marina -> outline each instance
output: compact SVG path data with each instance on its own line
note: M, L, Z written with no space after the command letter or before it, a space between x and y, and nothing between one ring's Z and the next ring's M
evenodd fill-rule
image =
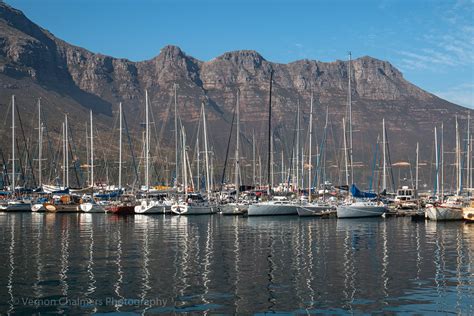
M0 315L304 315L474 315L474 162L471 114L474 108L474 45L474 1L393 1L251 1L118 1L56 1L0 0L0 266Z
M474 225L457 222L413 221L406 217L347 219L290 216L270 217L138 215L128 217L104 214L18 213L0 213L0 255L6 262L0 266L0 309L4 314L65 313L69 314L84 313L202 313L249 314L269 312L282 313L342 313L347 310L354 314L377 313L432 314L454 313L466 315L474 313L473 297Z

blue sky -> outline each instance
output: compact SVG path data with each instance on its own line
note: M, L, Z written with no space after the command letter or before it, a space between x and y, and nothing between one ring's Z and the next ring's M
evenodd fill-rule
M64 40L92 51L136 61L149 59L157 55L162 47L169 44L180 46L186 53L201 60L209 60L228 51L243 49L254 49L270 61L284 63L304 58L325 61L347 58L347 51L352 51L354 58L367 55L390 62L403 72L405 78L428 91L458 104L474 108L474 0L346 0L305 1L301 0L203 0L4 0L9 4L21 10L32 20Z

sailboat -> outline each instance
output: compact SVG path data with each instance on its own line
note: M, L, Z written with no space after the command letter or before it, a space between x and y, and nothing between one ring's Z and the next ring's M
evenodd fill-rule
M150 143L149 120L149 106L148 93L146 89L145 94L146 99L145 118L146 120L145 125L146 129L145 134L145 192L145 198L138 200L139 204L134 207L134 212L138 214L165 214L165 205L159 199L154 199L152 195L149 194L149 161Z
M459 196L461 193L462 166L461 165L461 148L457 116L456 119L456 163L455 161L457 180L457 195L449 197L445 203L443 197L441 199L441 203L436 203L427 205L426 210L426 218L436 221L464 220L463 212L464 202L461 196ZM442 131L441 140L441 155L444 156L444 148L443 133ZM441 197L444 193L444 175L441 178ZM443 157L441 160L441 168L443 171ZM438 175L439 168L437 168L437 179Z
M257 203L250 205L248 209L248 216L263 216L286 215L297 215L297 205L289 200L285 197L275 197L273 200ZM269 104L269 118L268 125L269 123L268 134L268 153L267 174L268 196L270 196L271 190L271 138L272 130L271 125L272 103L271 99L272 95L273 69L270 74Z
M329 211L332 210L333 207L327 203L321 202L313 202L312 199L312 146L313 122L313 93L311 93L310 110L309 133L309 141L308 164L308 201L301 200L299 204L297 210L298 215L303 217L312 216L320 216ZM325 130L327 129L328 119L328 112L326 112L326 119Z
M81 200L80 208L83 212L94 213L104 213L105 211L102 205L96 203L94 199L94 158L93 125L93 121L92 110L90 110L90 167L91 173L90 177L91 195L84 195Z
M221 211L223 215L240 215L245 213L248 209L248 204L243 203L240 199L240 155L239 150L240 134L240 94L238 91L237 95L236 112L237 125L236 132L236 140L235 163L235 182L234 182L236 193L236 197L235 202L228 203L221 206Z
M41 100L39 97L38 102L38 185L39 191L43 191L42 172L42 157L43 135L43 124L41 118ZM42 212L46 210L43 204L48 201L46 197L39 196L32 201L31 212ZM38 194L42 194L43 192L41 192Z
M78 212L80 203L80 198L75 195L69 194L69 153L68 120L68 116L69 115L65 114L65 120L63 124L63 182L66 181L66 187L64 191L55 193L49 201L43 204L43 205L47 212ZM45 188L48 186L44 186Z
M338 218L347 218L370 217L378 217L386 212L386 207L379 201L372 201L364 199L355 199L358 197L353 194L353 198L349 199L343 204L339 205L336 210ZM352 152L353 148L352 125L351 83L351 55L349 52L348 77L348 101L349 123L349 156L351 175L351 179L353 182L353 165ZM347 146L344 146L346 168L346 182L349 183L348 171ZM343 123L344 127L344 142L346 145L345 123ZM355 188L354 183L351 188Z
M5 210L8 211L31 211L31 201L24 199L16 199L16 186L15 179L16 181L15 164L15 150L16 146L15 141L15 97L16 96L12 95L12 152L12 178L11 186L12 196L12 200L8 201Z
M119 108L120 123L119 126L120 131L119 132L119 158L118 165L119 163L118 173L119 171L118 178L118 200L110 202L110 204L105 206L106 212L115 214L120 215L128 215L134 213L134 207L135 201L133 195L123 195L122 192L122 131L123 133L122 124L122 118L123 112L122 107L122 103L120 103Z
M218 208L217 204L208 200L211 195L211 187L209 167L209 159L206 118L204 104L202 102L201 110L203 121L204 144L205 148L206 181L207 198L205 198L199 193L188 193L188 168L186 146L186 134L183 126L181 129L183 162L182 170L183 169L184 198L176 202L171 208L172 213L179 215L195 215L214 214L218 212Z

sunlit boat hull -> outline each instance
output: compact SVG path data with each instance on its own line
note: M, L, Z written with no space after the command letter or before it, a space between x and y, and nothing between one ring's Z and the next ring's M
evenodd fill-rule
M227 203L229 204L221 205L220 207L221 213L224 215L240 215L244 214L248 211L249 205L243 204L231 203Z
M105 209L101 205L94 203L83 203L81 204L80 205L80 210L87 213L104 213L105 211Z
M205 205L195 205L181 204L177 204L170 207L173 214L180 215L201 215L214 214L218 212L218 208L217 205L203 204Z
M68 205L70 204L63 205L57 204L59 205L47 203L44 203L45 211L48 212L76 212L80 211L79 206L79 205L74 204Z
M469 222L474 222L474 209L473 207L463 208L463 216L464 220L468 221Z
M297 208L298 208L296 204L287 203L283 204L279 204L267 203L259 203L250 205L248 209L248 216L267 216L290 215L298 215Z
M327 212L332 210L333 208L329 205L328 205L308 204L310 203L307 204L299 205L297 209L298 215L303 217L310 216L320 216Z
M442 207L438 207L432 206L433 207L428 207L426 210L426 218L436 221L444 221L459 220L463 220L463 212L461 208Z
M149 202L143 201L141 204L134 207L134 212L137 214L165 214L165 206L160 204L156 204L152 202L151 203Z
M385 206L373 205L341 205L336 208L337 218L352 218L373 217L379 217L386 212Z
M45 212L46 210L46 209L43 203L34 203L36 204L32 204L31 209L32 212Z

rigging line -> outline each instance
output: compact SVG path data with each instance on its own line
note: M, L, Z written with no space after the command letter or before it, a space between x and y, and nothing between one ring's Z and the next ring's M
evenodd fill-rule
M32 178L34 186L36 186L36 180L33 172L33 168L30 155L28 146L28 142L27 142L23 126L22 121L19 110L19 106L16 107L16 112L18 116L18 120L20 125L20 129L21 131L24 144L24 150L26 153L26 159L28 164L30 168ZM25 178L26 176L26 172L24 176Z
M97 142L99 146L102 150L102 156L104 160L104 168L99 169L97 173L98 178L99 180L102 176L102 180L107 174L108 162L108 160L105 154L105 148L109 148L111 143L112 145L113 143L114 134L113 132L108 135L108 139L105 140L105 145L103 142L103 138L98 137ZM113 119L113 125L111 131L115 131L117 127L117 123L119 119L118 116ZM99 131L98 127L99 123L98 122L94 124L95 135L99 135ZM99 160L100 155L97 155L97 160ZM96 166L96 161L94 163ZM96 146L93 147L97 148Z
M378 149L379 141L379 137L380 135L377 136L377 142L376 140L374 155L373 160L373 164L371 176L369 183L369 192L373 192L373 182L375 175L375 171L377 164Z
M25 173L23 167L23 162L21 158L22 156L22 154L20 154L20 149L18 143L18 139L16 139L16 147L19 154L18 153L19 167L20 165L21 178L23 181L23 186L25 183ZM13 172L12 177L15 177L16 172L14 169ZM13 192L15 189L16 188L13 188Z
M82 187L83 183L83 176L82 171L78 165L79 161L80 161L78 156L76 155L75 157L74 153L77 151L75 145L72 128L71 129L71 124L68 124L68 138L70 138L70 141L68 141L68 150L73 160L74 172L76 179L78 187ZM79 168L79 172L78 174L78 170Z
M221 180L221 193L223 188L224 183L226 170L228 159L230 147L231 138L232 136L234 123L236 111L236 107L234 107L232 118L231 126L227 144L226 153L223 170Z
M386 144L382 144L387 147L388 163L390 167L390 174L391 178L392 190L393 192L395 189L395 185L393 171L391 157L390 151L390 147L388 146L389 142L388 133L387 134L387 129L385 126Z
M3 151L0 147L0 155L2 159L3 165L2 171L3 173L3 179L2 179L4 187L6 185L10 185L10 180L8 175L7 164L7 163L4 156Z
M133 146L130 135L126 118L125 112L123 112L122 115L124 125L126 132L127 137L130 150L132 158L132 164L135 174L135 178L133 182L132 188L134 188L139 178L138 172L138 168L136 163L136 159Z
M51 139L48 127L47 122L46 120L42 120L42 124L44 125L44 129L47 141L48 151L48 153L53 153L53 157L52 158L49 164L49 176L48 181L51 181L52 177L53 169L57 176L58 162L57 156L58 158L59 156L59 152L58 154L54 154L55 153L53 143ZM41 109L41 115L44 119L45 113L43 107Z
M293 167L293 157L295 149L295 146L291 146L291 152L288 158L288 163L289 161L288 167L289 169L287 183L287 187L289 190L290 184L290 182L293 175L292 173ZM295 144L296 142L297 131L296 128L293 131L293 139L292 144ZM295 115L294 126L296 126L298 117L296 113Z

